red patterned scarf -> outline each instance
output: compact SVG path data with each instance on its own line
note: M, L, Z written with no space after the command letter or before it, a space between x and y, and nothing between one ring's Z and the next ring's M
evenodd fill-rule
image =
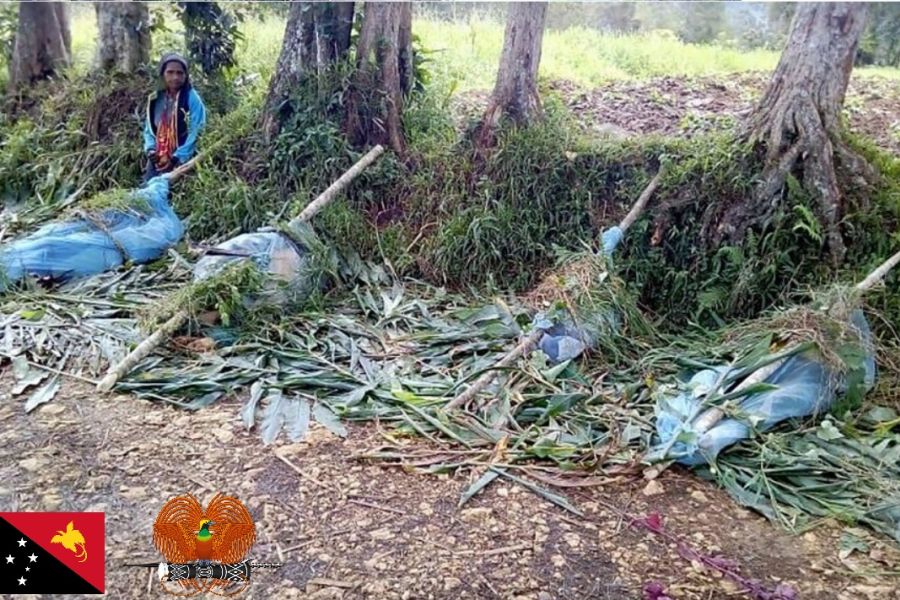
M171 158L174 152L177 148L177 118L178 102L180 91L178 91L173 99L167 94L164 99L166 103L157 129L157 156Z

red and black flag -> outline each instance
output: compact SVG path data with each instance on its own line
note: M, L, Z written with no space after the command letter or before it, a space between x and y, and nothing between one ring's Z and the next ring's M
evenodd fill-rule
M103 594L105 586L105 539L104 512L0 512L0 594Z

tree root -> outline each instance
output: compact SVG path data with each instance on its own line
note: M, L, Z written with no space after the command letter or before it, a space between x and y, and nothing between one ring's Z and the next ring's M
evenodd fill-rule
M814 212L823 230L823 238L834 266L841 264L846 253L846 247L841 230L841 222L846 212L846 202L838 184L835 166L836 159L844 172L863 179L866 184L877 182L877 173L873 167L846 145L838 131L829 131L809 97L799 94L785 102L759 114L745 135L767 149L765 165L752 198L728 208L719 223L715 236L717 240L727 239L733 242L740 242L750 228L766 226L780 209L791 208L785 206L788 177L796 177L815 203Z

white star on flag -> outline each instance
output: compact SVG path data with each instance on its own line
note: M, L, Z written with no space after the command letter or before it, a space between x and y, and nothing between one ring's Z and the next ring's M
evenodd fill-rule
M25 578L23 577L22 577L18 579L18 582L20 586L24 586L26 582Z
M8 557L5 557L8 564L12 564L14 561L14 557L10 555L6 556Z
M26 541L23 537L22 539L18 540L19 547L23 547L26 545Z
M30 562L36 562L37 558L37 556L33 554L29 556Z

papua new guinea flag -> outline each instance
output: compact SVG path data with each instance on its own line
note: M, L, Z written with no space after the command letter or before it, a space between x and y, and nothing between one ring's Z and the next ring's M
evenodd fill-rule
M105 585L105 514L98 512L0 512L0 595L15 594L103 594Z

